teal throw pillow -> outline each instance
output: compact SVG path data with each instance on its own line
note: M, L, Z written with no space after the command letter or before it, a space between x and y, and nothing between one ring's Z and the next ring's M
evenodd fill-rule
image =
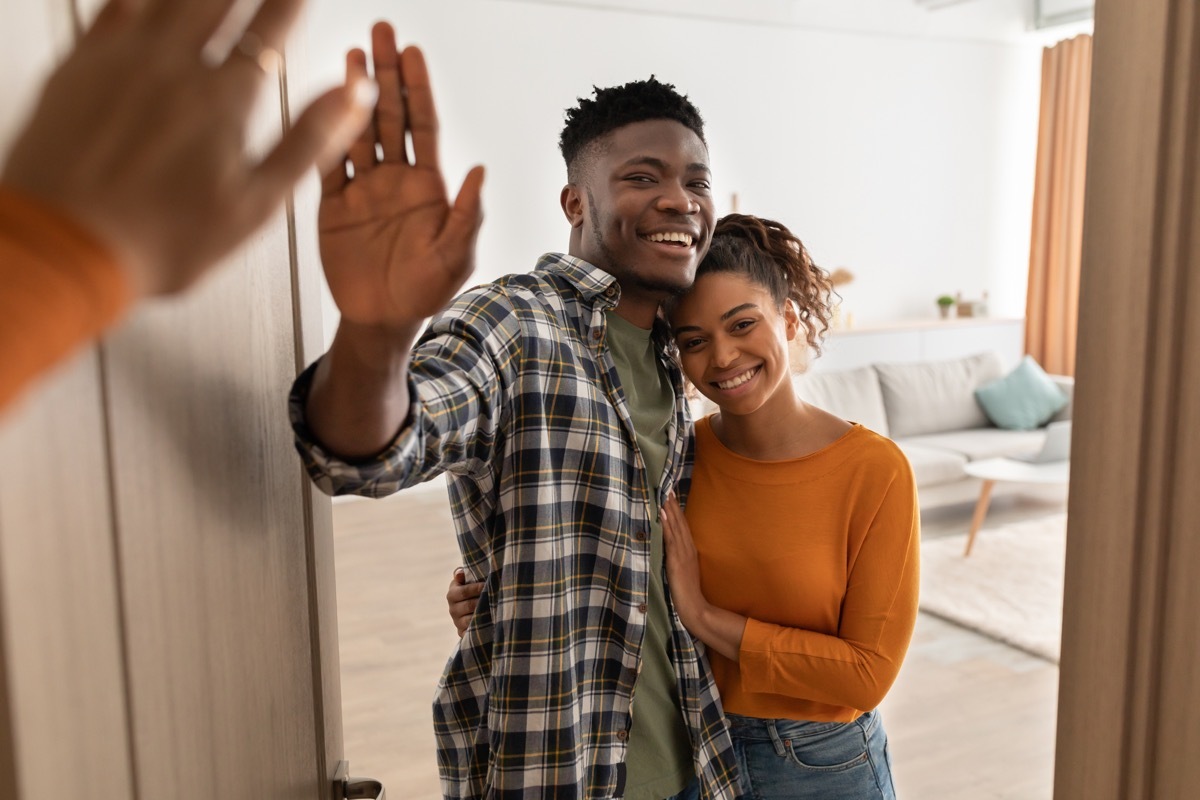
M1015 430L1032 430L1040 427L1052 419L1068 402L1067 397L1041 367L1032 356L1026 355L1019 365L1010 373L977 389L974 395L988 418L998 427Z

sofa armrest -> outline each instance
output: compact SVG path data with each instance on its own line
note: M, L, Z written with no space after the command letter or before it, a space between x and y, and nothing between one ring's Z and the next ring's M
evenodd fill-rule
M1072 419L1074 402L1074 390L1075 380L1073 376L1053 375L1048 375L1051 379L1067 397L1068 401L1066 405L1052 418L1052 422L1067 420Z

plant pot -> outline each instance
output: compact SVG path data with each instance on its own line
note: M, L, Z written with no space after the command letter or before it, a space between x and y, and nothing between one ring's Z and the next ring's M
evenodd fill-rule
M938 306L940 318L945 319L949 319L952 307L945 305L940 305Z

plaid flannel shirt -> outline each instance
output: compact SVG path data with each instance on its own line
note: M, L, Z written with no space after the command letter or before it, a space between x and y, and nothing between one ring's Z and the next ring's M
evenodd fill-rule
M313 366L297 380L290 402L300 452L311 477L325 492L383 496L446 472L460 549L469 579L486 581L475 615L439 682L433 711L443 792L448 798L609 798L621 796L634 684L639 669L649 574L649 520L674 485L689 474L692 440L679 369L660 347L660 358L676 388L676 406L670 433L670 455L657 498L646 496L642 462L613 360L606 346L606 311L616 305L621 290L613 276L568 255L546 254L532 273L513 275L466 292L433 321L417 345L410 368L411 414L394 443L368 463L345 463L322 449L304 425L303 410ZM701 647L683 628L672 607L670 653L705 800L739 797L735 761L716 690Z

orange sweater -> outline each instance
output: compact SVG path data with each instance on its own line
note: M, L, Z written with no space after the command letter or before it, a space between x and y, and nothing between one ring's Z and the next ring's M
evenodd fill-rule
M97 335L119 318L133 300L128 278L98 240L59 212L31 198L0 188L0 410L4 409L29 382Z
M736 455L718 441L707 417L696 424L696 459L686 515L699 553L703 594L711 604L749 617L737 663L709 649L709 656L725 710L746 716L816 721L851 721L880 703L899 672L916 620L919 576L919 521L915 485L907 460L893 442L857 425L828 447L806 457L767 463Z

